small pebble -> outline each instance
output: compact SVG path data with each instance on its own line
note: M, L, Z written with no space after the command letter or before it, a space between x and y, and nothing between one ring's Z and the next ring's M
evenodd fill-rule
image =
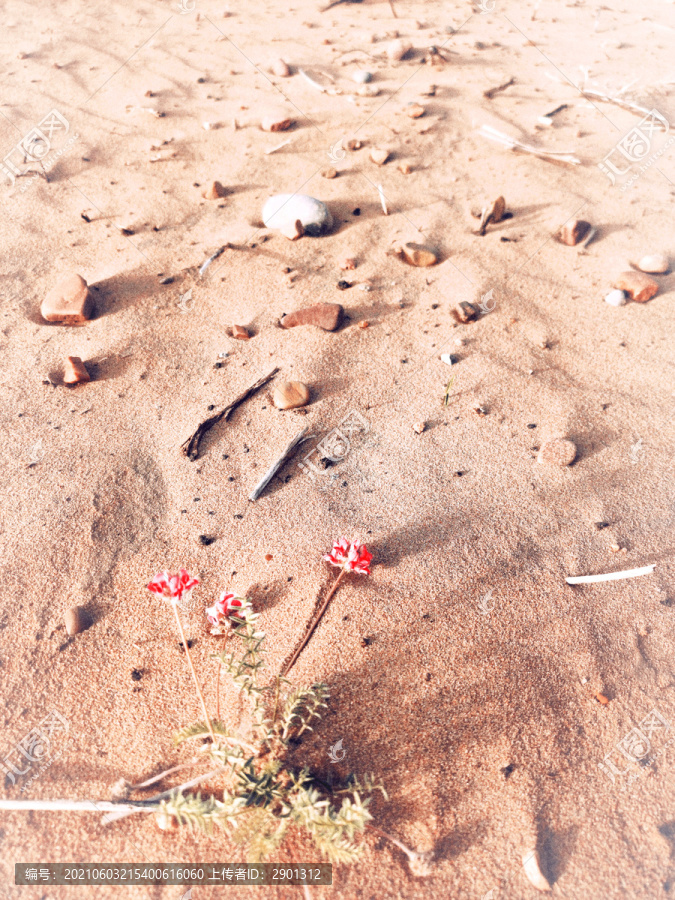
M279 229L286 234L286 229L296 231L296 221L301 223L305 233L311 236L318 236L330 230L333 223L332 216L326 204L319 200L310 196L302 194L279 194L272 197L266 202L262 212L263 221L266 227Z
M275 389L273 395L273 402L275 407L281 410L285 410L297 408L305 406L309 402L310 396L310 391L306 385L297 381L291 382L281 382Z
M604 705L608 705L610 701L608 697L602 693L598 692L595 696L595 698L600 704Z
M413 424L413 429L417 434L421 434L425 431L426 427L426 422L421 422Z
M321 173L322 177L329 179L334 179L338 174L337 170L333 168L329 167L322 170Z
M65 625L67 633L70 636L80 633L88 627L90 623L90 619L84 607L80 606L73 606L65 613Z
M573 246L581 242L587 234L591 227L589 222L575 218L566 223L560 231L560 238L561 242L569 246Z
M661 253L656 255L648 255L641 258L637 266L643 273L660 274L668 273L669 268L669 258Z
M273 555L268 553L269 554L265 554L264 559L268 562L272 560L273 559Z
M251 336L249 332L245 327L238 325L233 325L231 329L231 334L232 338L239 340L249 340Z
M559 438L543 443L539 451L537 457L537 462L542 463L553 464L562 467L570 466L577 456L577 449L574 443L567 439L561 439Z
M615 307L619 307L625 305L627 301L627 297L623 290L614 289L605 296L605 302Z
M290 69L286 62L282 59L276 59L269 68L271 72L278 77L289 77L291 73Z
M408 116L412 118L419 118L423 116L426 111L424 107L418 104L412 104L406 108L405 112Z
M445 353L440 356L441 361L450 366L457 362L457 357L452 354Z
M368 320L363 320L359 321L358 326L361 329L366 329L370 326Z
M376 148L372 148L370 152L370 158L376 165L380 166L385 164L389 158L390 154L387 150Z
M93 313L93 301L86 281L79 275L74 273L63 277L46 296L41 305L41 315L47 322L69 325L81 324L90 319Z
M72 385L76 384L89 382L91 378L81 358L77 357L69 356L65 364L63 380L64 384Z
M393 61L401 61L412 49L412 45L408 42L401 39L397 39L389 43L386 49L387 58Z
M416 243L408 242L401 247L403 257L408 264L418 267L426 267L434 265L439 261L436 253L428 248Z
M343 320L344 310L340 304L328 303L322 303L313 306L298 310L288 315L283 316L280 322L281 327L286 329L302 325L313 325L327 331L335 331Z
M633 300L637 302L647 302L656 294L659 288L658 283L647 275L641 272L636 272L631 270L622 273L615 282L614 287L623 291Z
M347 143L347 148L351 151L355 151L362 148L362 144L361 140L356 139L350 139Z
M480 311L478 307L467 301L461 301L451 312L456 321L463 324L474 321L478 318Z
M211 181L204 189L201 194L204 199L213 200L226 196L227 192L226 188L218 181Z
M340 290L346 290L352 287L352 282L349 282L345 280L339 280L336 286Z
M406 162L401 162L398 167L401 172L406 175L410 174L412 172L412 168L410 164Z
M369 71L365 70L358 70L352 74L352 80L360 84L364 84L372 81L373 75Z
M269 116L262 119L261 126L262 130L268 132L276 132L288 130L293 124L293 119L291 118L279 116Z

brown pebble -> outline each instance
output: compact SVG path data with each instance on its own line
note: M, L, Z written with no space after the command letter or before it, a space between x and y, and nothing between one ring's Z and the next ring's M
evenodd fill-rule
M369 327L370 323L366 320L363 320L359 321L358 326L361 329L366 329Z
M413 104L413 105L406 107L405 111L408 116L412 118L419 118L423 116L426 111L424 107L418 104Z
M67 633L70 636L80 633L89 627L90 621L89 617L84 607L75 605L66 611L65 618L65 625Z
M377 148L372 148L370 152L370 158L375 164L379 166L384 165L390 156L389 151L383 149Z
M71 385L89 382L91 378L81 358L77 357L69 356L66 361L63 380L64 384Z
M81 324L90 319L93 313L93 301L86 282L80 275L73 273L60 280L57 284L46 296L41 305L41 313L44 319L49 322L67 325Z
M347 148L351 151L359 150L362 146L362 142L357 139L350 139L347 143Z
M204 199L213 200L226 196L227 192L226 188L218 181L211 181L202 192L201 195Z
M309 307L303 308L283 317L280 322L280 326L287 329L301 325L314 325L326 331L335 331L343 321L344 309L340 304L328 303L322 303Z
M569 246L573 246L581 242L591 228L591 224L586 221L578 219L572 219L564 225L560 231L560 241Z
M545 463L557 465L563 467L571 465L574 461L577 455L577 449L575 445L572 441L567 439L557 438L542 444L537 456L538 463Z
M658 292L659 286L657 282L646 274L641 272L631 271L626 271L621 274L614 283L614 287L624 291L633 300L639 302L647 302Z
M421 422L417 423L414 423L412 427L416 434L421 434L425 431L426 427L426 422Z
M490 214L490 218L493 223L500 222L503 218L506 211L506 205L504 196L499 196L494 202Z
M427 267L436 264L438 260L436 253L424 246L416 243L408 242L401 248L403 257L408 264L418 267Z
M352 257L348 257L341 262L340 267L343 270L354 270L357 266L357 260Z
M477 319L480 311L478 307L471 303L466 301L461 301L451 312L456 321L463 324L473 321Z
M301 382L294 381L292 382L281 382L275 389L273 395L273 401L274 405L277 409L284 410L297 408L305 406L309 402L310 396L310 392L307 386Z
M282 59L278 59L273 62L270 68L271 73L279 77L289 77L291 73L290 69L286 62Z
M300 219L297 219L293 224L285 225L280 229L281 233L290 240L295 241L304 235L305 231Z
M603 705L606 705L610 702L608 697L602 693L601 694L600 692L595 695L595 699L600 703Z
M329 167L330 168L323 169L321 172L322 177L329 179L334 179L338 174L337 170L333 168Z
M265 554L264 559L268 562L272 560L273 559L273 555L268 553L269 554Z
M277 116L268 116L263 119L261 125L262 130L269 132L276 132L288 130L293 125L293 119L289 118L284 118Z
M410 164L406 162L401 162L398 167L401 172L406 175L412 173L412 168Z
M239 340L249 340L251 336L249 332L245 327L238 325L233 325L231 329L231 334L232 338Z

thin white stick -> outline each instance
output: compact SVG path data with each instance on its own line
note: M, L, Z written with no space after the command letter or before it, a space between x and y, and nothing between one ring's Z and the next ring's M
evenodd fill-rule
M377 187L383 211L385 216L388 216L388 210L385 197L382 186L378 184Z
M156 807L146 805L140 801L136 803L132 801L122 804L109 801L93 801L87 800L83 801L71 800L0 800L0 810L30 810L53 811L100 812L120 812L124 810L129 814L139 811L152 812Z
M648 115L652 114L652 110L646 108L626 100L603 93L600 91L589 89L581 89L582 95L587 98L600 100L600 101L612 103L626 109L636 113L640 113ZM667 131L667 127L659 119L658 126L662 131Z
M579 166L582 162L569 151L559 151L547 150L535 147L525 144L510 137L487 125L483 125L479 131L481 135L510 149L514 149L523 151L541 158L546 158Z
M568 584L596 583L598 582L611 581L641 576L651 574L655 568L655 563L644 567L612 573L585 576L571 577L565 579Z
M271 155L290 143L295 140L295 136L292 136L280 144L265 151L265 155Z
M297 447L309 437L307 433L309 426L306 426L292 439L279 456L262 477L249 496L249 501L255 502L263 492L269 483Z

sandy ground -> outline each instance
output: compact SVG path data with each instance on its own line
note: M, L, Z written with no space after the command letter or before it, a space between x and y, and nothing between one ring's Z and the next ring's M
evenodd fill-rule
M214 703L213 638L205 634L203 610L227 584L251 598L269 635L269 672L276 673L332 576L320 558L338 534L360 535L374 555L373 575L345 582L292 674L299 681L325 680L333 693L327 718L296 753L325 775L371 772L385 783L391 800L374 802L375 823L413 847L436 852L433 875L415 879L397 848L368 836L361 865L335 870L333 887L312 889L312 897L518 900L538 895L524 875L520 856L536 845L556 896L563 898L657 898L675 895L675 761L664 728L650 734L653 763L628 763L615 746L654 710L675 722L673 542L675 389L672 330L675 275L659 276L660 292L651 302L614 309L602 301L614 278L644 252L673 252L674 148L627 187L639 164L613 186L597 165L642 117L610 103L584 101L576 87L588 66L592 85L624 96L674 118L673 3L539 3L445 3L396 0L397 21L386 2L344 4L322 13L316 0L265 0L248 8L202 0L189 12L170 2L10 3L3 10L1 135L6 154L55 108L70 126L53 133L48 179L26 176L2 183L2 578L0 675L5 753L55 708L69 723L69 735L54 735L51 764L36 780L5 781L4 798L107 798L120 776L139 781L186 757L171 737L200 714L169 610L143 588L157 570L184 565L202 579L185 619L209 703ZM14 887L15 861L210 861L241 858L222 838L160 833L149 818L102 826L98 814L0 813L2 897L43 900L79 897L179 900L181 887ZM307 423L319 439L355 413L361 418L346 459L311 479L293 460L256 504L247 495L280 449ZM186 461L178 448L200 421L275 366L312 389L307 415L275 410L265 388L205 439L200 460ZM330 236L293 242L260 226L266 197L297 190L327 201L337 222ZM93 286L98 316L77 329L45 325L38 306L61 274L76 270ZM281 314L321 301L342 302L351 319L338 333L275 327ZM476 134L484 123L539 147L573 151L583 163L572 167L512 152ZM585 252L559 244L551 235L575 214L594 223L599 233ZM577 443L577 461L565 470L537 464L543 440L565 434ZM428 243L440 252L440 265L417 270L386 253L401 240ZM564 577L650 565L657 569L643 578L571 588ZM501 194L513 216L478 238L470 212ZM83 357L94 380L73 390L57 383L66 355ZM450 313L459 300L477 301L492 289L493 312L459 326ZM95 624L68 641L62 616L73 602L88 606ZM261 117L279 109L296 120L288 134L261 132ZM360 67L374 72L379 97L359 97L350 75ZM409 59L390 63L383 53L395 30L415 48ZM238 888L226 896L302 897L301 888ZM231 190L220 202L201 200L200 190L214 178ZM341 93L320 93L297 73L309 69ZM225 241L234 244L199 278L196 268ZM367 157L373 145L391 150L391 161L379 169ZM431 44L445 49L444 65L421 62ZM247 344L227 337L233 322L255 333ZM278 859L315 860L299 842ZM598 766L608 754L621 771L613 783ZM290 63L290 79L268 74L278 56ZM551 128L535 130L536 119L562 104ZM194 887L193 900L222 896L225 888ZM341 739L348 754L332 766L327 749ZM482 93L514 76L516 83L488 101ZM339 139L360 138L361 151L334 150ZM237 724L237 701L225 691L228 721ZM427 107L419 120L403 114L413 100ZM376 184L382 184L391 214L382 214ZM438 359L443 351L458 355L452 371ZM658 154L668 137L655 133L650 150ZM358 258L356 271L339 270L345 256ZM340 176L328 181L319 172L332 164ZM357 283L342 293L335 286L343 276Z

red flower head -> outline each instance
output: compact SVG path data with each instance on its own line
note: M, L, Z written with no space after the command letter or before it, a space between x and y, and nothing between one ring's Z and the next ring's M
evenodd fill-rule
M343 569L347 572L355 572L361 574L369 575L372 556L361 542L355 539L351 543L343 537L334 542L331 552L324 555L323 559L332 565Z
M161 595L166 599L177 603L181 600L183 593L188 592L199 583L198 579L193 577L182 567L177 573L173 574L166 571L156 575L147 587L151 591Z
M225 591L221 595L218 601L216 601L212 607L206 609L206 614L209 621L213 627L212 633L222 633L221 628L223 624L232 624L227 621L233 615L240 616L246 603L245 599Z

